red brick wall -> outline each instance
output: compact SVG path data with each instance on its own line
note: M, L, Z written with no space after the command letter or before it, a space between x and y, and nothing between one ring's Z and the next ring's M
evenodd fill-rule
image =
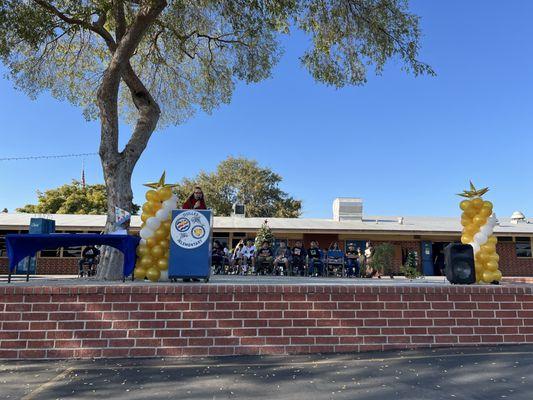
M533 258L520 258L516 257L515 242L499 242L497 245L497 251L500 257L500 261L499 262L501 271L504 276L533 276Z
M44 275L74 275L78 274L78 262L79 258L69 257L70 258L48 257L38 257L37 262L37 274ZM4 274L8 274L8 259L5 257L0 257L0 273Z
M0 286L0 358L58 358L188 356L249 354L294 354L324 352L345 352L447 346L533 343L533 287L524 285L502 286L365 286L195 285L120 285L115 286L41 287Z

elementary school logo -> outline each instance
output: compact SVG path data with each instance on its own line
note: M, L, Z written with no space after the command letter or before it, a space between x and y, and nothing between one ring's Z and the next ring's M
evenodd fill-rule
M180 214L176 218L172 223L171 228L171 236L174 242L179 246L186 249L193 249L202 245L208 239L209 223L204 215L194 209Z

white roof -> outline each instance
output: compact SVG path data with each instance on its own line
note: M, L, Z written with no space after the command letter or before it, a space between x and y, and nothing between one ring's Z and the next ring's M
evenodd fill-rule
M329 219L295 218L268 218L268 224L275 231L316 232L346 232L415 233L447 233L458 234L462 229L459 218L445 217L403 217L403 224L399 224L398 217L364 217L363 220L337 221ZM4 230L17 229L27 229L32 217L50 218L56 220L56 230L104 230L106 215L40 214L8 213L0 213L0 229ZM214 228L218 231L254 231L260 228L266 218L218 217L214 217ZM512 224L509 218L499 218L499 225L495 229L495 233L515 235L533 235L533 220L530 219L517 224ZM131 228L140 228L141 221L139 216L132 216Z

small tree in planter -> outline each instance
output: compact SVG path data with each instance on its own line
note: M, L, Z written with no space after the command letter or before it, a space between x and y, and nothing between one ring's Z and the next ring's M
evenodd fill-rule
M403 273L404 276L409 279L415 279L421 276L421 274L418 269L418 266L416 254L414 251L410 251L407 256L406 263L400 268L400 272Z
M392 269L393 265L394 250L394 246L389 243L383 243L376 246L374 250L374 254L372 258L372 266L374 269L392 277L393 277L393 273Z
M268 241L271 247L274 243L275 239L270 227L268 226L268 222L266 219L258 231L256 235L255 244L256 249L259 249L262 245L263 241Z

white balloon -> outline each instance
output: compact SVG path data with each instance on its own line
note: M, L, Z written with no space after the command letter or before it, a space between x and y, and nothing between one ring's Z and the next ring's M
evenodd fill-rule
M153 235L154 233L155 232L146 226L140 230L140 235L142 239L147 239Z
M476 254L480 249L480 245L474 242L471 242L470 244L473 248L474 254Z
M146 240L147 239L141 239L140 242L141 245L145 245L147 243Z
M481 233L487 236L487 238L491 234L493 229L492 228L489 223L487 223L481 227L480 232Z
M158 229L161 223L160 219L156 217L152 217L148 218L146 222L146 226L150 229L154 231Z
M479 232L475 234L473 238L475 243L476 243L481 246L481 245L485 244L488 238L487 235L481 232Z
M168 213L166 209L164 208L162 208L158 210L155 215L160 221L164 221L165 220L168 218Z

